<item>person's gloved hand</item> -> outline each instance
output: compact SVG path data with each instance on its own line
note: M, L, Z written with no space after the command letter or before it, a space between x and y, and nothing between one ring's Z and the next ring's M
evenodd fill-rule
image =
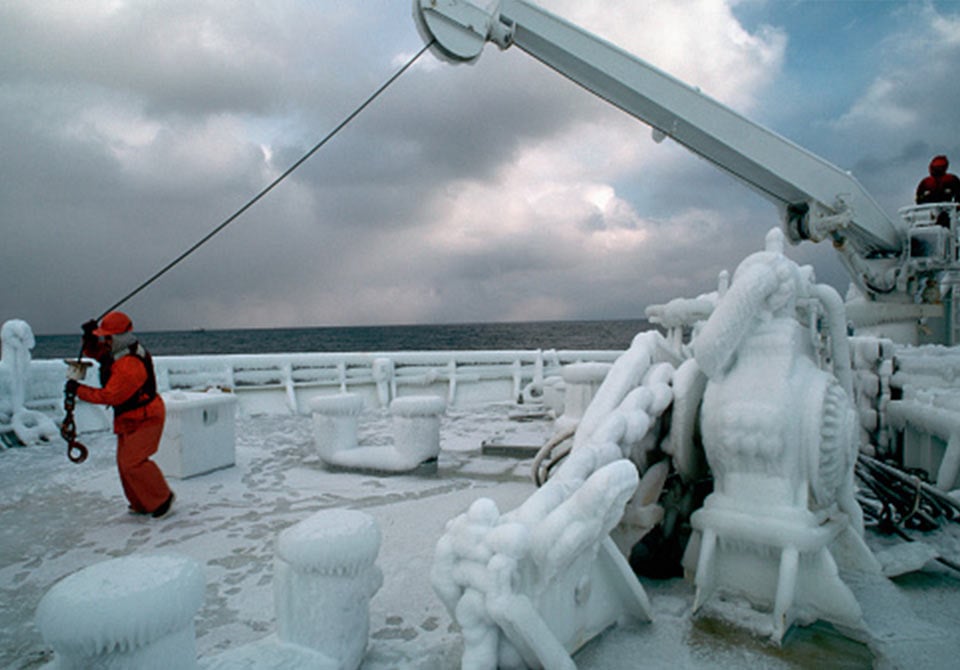
M68 379L65 387L66 393L71 395L75 395L79 386L79 382L74 379Z
M81 327L82 331L85 336L91 336L98 326L98 323L96 319L91 319L84 323Z
M85 379L87 370L90 366L90 364L79 360L65 360L67 367L66 377L68 380L81 381Z

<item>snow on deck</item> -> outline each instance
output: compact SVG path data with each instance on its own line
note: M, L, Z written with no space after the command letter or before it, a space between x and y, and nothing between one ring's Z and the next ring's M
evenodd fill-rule
M135 553L175 551L197 559L205 568L206 597L197 619L197 648L202 666L219 653L275 634L272 581L275 541L282 530L321 509L339 507L362 510L378 519L384 539L377 562L385 574L384 585L371 602L370 641L363 669L459 667L461 644L457 628L428 583L434 548L446 522L480 496L493 498L503 511L515 507L534 490L529 477L530 460L480 454L482 441L537 447L553 433L553 422L543 417L516 421L517 406L505 402L466 409L448 409L442 423L438 474L388 476L335 472L325 469L314 451L311 417L293 415L242 417L237 420L237 466L186 480L170 480L177 495L174 515L160 520L128 515L113 462L115 437L107 432L84 436L91 458L79 467L67 461L61 444L0 452L0 668L41 668L52 659L33 622L40 597L58 580L90 564ZM644 581L656 615L653 623L616 627L587 646L575 658L580 668L650 667L719 668L871 667L870 650L821 625L793 631L781 649L708 619L690 619L693 588L683 580ZM876 615L896 649L889 659L914 656L911 668L936 667L960 656L960 645L950 638L960 624L960 578L931 562L924 571L896 580L887 593L872 589ZM384 445L390 442L390 416L383 410L367 410L361 418L361 445ZM955 535L945 538L959 548Z

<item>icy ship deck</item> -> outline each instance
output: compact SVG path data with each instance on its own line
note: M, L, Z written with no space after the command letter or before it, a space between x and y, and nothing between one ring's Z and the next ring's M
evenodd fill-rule
M327 471L314 453L311 417L300 415L264 416L237 419L237 465L205 475L171 482L178 496L173 516L159 520L128 515L113 465L114 437L107 432L84 436L92 456L81 467L69 463L60 445L6 450L0 471L0 667L41 668L53 658L33 624L34 612L41 597L57 580L90 564L136 552L180 552L204 564L207 583L205 603L197 618L197 645L201 666L224 650L234 649L275 633L271 571L276 537L281 530L325 507L359 508L378 519L384 538L377 563L385 574L384 585L371 602L371 636L363 668L458 668L461 644L456 626L428 584L434 546L447 521L479 497L493 498L503 511L515 507L534 489L529 477L530 459L480 454L483 440L512 445L539 445L553 432L552 421L540 416L518 420L518 406L508 403L449 409L442 422L441 451L437 474L384 476ZM574 657L580 668L664 667L695 668L857 668L873 666L872 651L824 626L793 630L781 649L708 619L691 619L692 586L682 580L644 581L656 616L650 624L627 623L606 632ZM960 651L954 633L960 625L960 578L931 562L924 571L896 580L886 591L870 591L870 616L891 642L881 667L899 667L899 660L913 657L912 667L947 667ZM389 417L373 409L361 417L361 443L373 445L389 442ZM960 533L937 539L960 550Z

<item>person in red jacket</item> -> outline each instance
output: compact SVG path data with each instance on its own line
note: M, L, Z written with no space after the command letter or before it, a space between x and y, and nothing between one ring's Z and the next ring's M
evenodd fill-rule
M960 178L948 172L949 163L946 155L938 155L933 158L929 166L929 176L925 177L918 185L916 192L916 204L960 202Z
M162 517L170 511L174 497L160 469L150 458L158 449L165 418L165 406L156 389L156 379L150 355L134 335L132 321L125 313L114 311L105 315L98 326L95 320L84 325L83 351L85 355L95 358L100 364L101 389L85 385L73 380L67 382L80 400L92 403L110 405L114 410L114 431L117 435L117 463L122 487L132 513Z

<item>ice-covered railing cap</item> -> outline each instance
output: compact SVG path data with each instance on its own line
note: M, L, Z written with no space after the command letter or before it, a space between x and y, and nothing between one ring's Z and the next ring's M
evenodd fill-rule
M203 602L205 582L201 567L194 559L185 556L157 554L129 556L110 560L87 567L65 578L53 586L41 600L37 610L36 623L46 641L60 654L89 657L117 650L125 651L146 645L191 623L193 618Z
M366 569L374 563L380 546L381 533L373 517L355 510L332 509L319 512L282 532L278 538L277 551L279 557L300 569L320 572L355 573Z

